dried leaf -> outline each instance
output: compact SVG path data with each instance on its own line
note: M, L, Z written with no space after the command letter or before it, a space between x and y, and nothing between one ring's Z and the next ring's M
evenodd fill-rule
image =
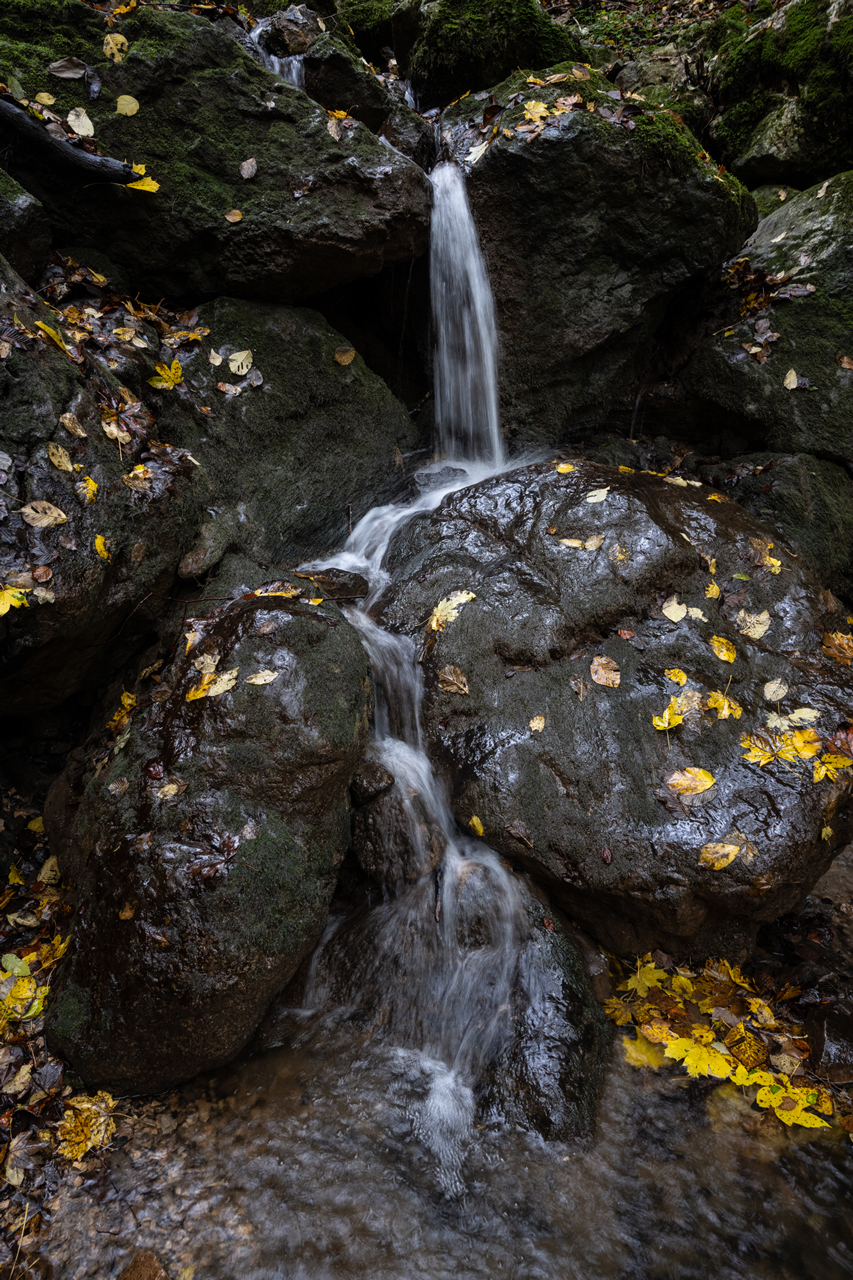
M593 681L597 684L607 687L618 687L621 679L621 673L615 661L607 656L596 655L593 659L590 666L590 674Z
M225 213L224 217L226 220L233 224L237 223L243 219L243 215L241 211L233 209Z
M41 105L50 106L54 104L56 100L54 96L46 92L41 92L35 95L35 101Z
M736 619L736 624L741 634L753 639L760 639L765 635L770 625L770 615L766 609L759 614L751 614L744 609L740 609Z
M19 513L27 524L37 528L44 528L67 523L67 517L61 510L44 500L35 500L21 508Z
M585 502L593 504L602 502L609 496L610 486L591 491L585 496Z
M136 492L150 491L153 474L149 468L142 464L137 464L130 472L122 476L123 483L132 490Z
M532 99L524 104L525 109L524 111L525 119L535 123L544 120L548 117L548 108L546 104Z
M709 642L710 646L717 657L726 662L734 663L736 656L736 650L734 645L728 640L722 637L716 636L712 636Z
M69 455L65 448L60 445L50 442L47 447L50 460L57 469L68 472L73 472L73 466Z
M130 117L135 115L139 110L140 103L131 95L124 94L119 96L116 103L116 114Z
M749 838L737 831L733 831L725 836L721 841L704 845L701 851L699 860L700 864L714 870L725 869L739 854L744 862L748 864L752 861L757 851Z
M48 71L59 78L68 79L80 79L87 73L87 65L78 58L66 57L49 64Z
M193 661L192 665L201 674L207 674L215 672L221 657L220 653L215 652L207 653L201 655Z
M233 354L228 357L228 365L231 373L237 376L244 376L252 366L253 360L253 354L251 350L245 350Z
M674 622L680 622L687 614L687 606L678 602L677 595L673 595L665 601L661 608L661 610L665 617Z
M207 690L207 696L212 697L230 691L236 683L238 676L238 669L235 668L221 674L215 678Z
M458 616L459 608L466 603L476 598L475 593L463 590L455 592L441 600L431 614L426 625L426 630L436 632L444 630L447 623L455 620Z
M223 357L217 352L211 349L208 358L209 363L214 366L219 366L223 361Z
M466 695L470 692L464 673L457 667L449 665L440 670L438 678L441 689L448 692Z
M705 592L706 598L715 599L719 598L721 593L720 588L717 583L713 581L707 585Z
M682 770L678 770L667 776L664 781L671 791L679 795L694 795L702 793L709 789L715 784L715 780L709 771L694 767L688 767Z
M795 370L791 367L785 376L783 383L784 387L789 390L796 389L798 384L798 378Z
M67 119L68 123L76 134L81 137L94 137L94 127L84 107L74 107L68 114Z
M763 689L763 696L765 700L773 702L779 702L786 696L789 691L789 686L780 678L766 682Z
M264 685L272 683L281 673L267 669L263 669L246 678L245 683L255 685Z
M836 632L834 633L824 633L822 645L823 651L841 665L849 666L853 660L853 634Z
M241 393L241 388L236 385L223 382L220 382L216 384L219 391L228 396L239 396Z
M334 358L337 363L342 366L348 366L353 360L355 355L355 351L354 347L342 346L335 349Z
M93 1097L82 1095L69 1099L64 1116L57 1126L57 1135L59 1139L58 1154L68 1160L78 1160L89 1151L107 1146L115 1133L116 1125L111 1115L117 1104L108 1092L100 1091Z
M245 180L249 180L255 176L257 172L257 162L255 158L250 158L240 164L239 169L241 177Z
M74 413L68 412L63 414L59 418L59 423L71 434L80 438L87 438L87 433L82 427Z
M693 607L688 607L688 615L691 619L704 621L707 622L709 620L701 609Z
M106 57L118 64L123 58L128 48L128 42L125 36L118 33L111 33L105 36L103 44L103 50Z
M543 731L545 724L545 717L542 715L536 715L529 722L529 727L532 732L537 732L541 733Z

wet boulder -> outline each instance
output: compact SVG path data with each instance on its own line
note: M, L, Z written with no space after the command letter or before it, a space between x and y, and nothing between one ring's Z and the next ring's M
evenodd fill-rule
M710 59L711 88L719 109L710 132L728 167L750 187L768 183L808 186L853 165L853 96L849 76L850 47L853 34L853 6L849 0L786 0L756 22L732 7L709 31L703 42Z
M526 72L517 72L483 97L468 96L442 114L442 134L456 159L471 166L467 191L493 287L502 352L499 373L503 430L518 440L559 442L603 421L608 407L634 390L661 354L656 346L681 342L688 329L680 308L696 308L697 296L718 275L719 263L741 246L758 221L753 200L738 182L718 170L687 128L667 110L650 110L580 63L564 63L536 72L531 86ZM528 118L526 103L533 101L535 118Z
M107 731L73 762L51 791L45 814L52 848L78 891L71 943L48 1019L48 1038L90 1085L122 1092L157 1091L228 1060L245 1045L274 995L284 987L320 935L349 838L348 787L366 743L371 698L367 661L358 637L335 606L313 606L289 580L260 591L238 593L232 603L186 623L170 662L142 672L127 690Z
M42 206L6 173L0 173L0 252L19 275L33 284L37 283L46 264L51 242L51 229L49 220Z
M132 347L89 355L75 345L60 321L0 258L0 399L0 471L4 475L0 508L0 704L4 716L25 715L61 702L87 681L102 680L125 660L154 615L157 594L167 593L180 560L192 545L203 496L198 467L154 427L153 416L116 377L137 373Z
M391 13L392 41L400 69L409 80L420 101L430 106L447 102L461 94L496 83L518 66L532 67L586 55L581 44L568 28L555 23L535 0L439 0L439 4L421 0L398 0Z
M759 926L798 903L828 865L850 830L852 769L846 728L851 696L851 641L844 611L771 533L725 495L678 476L663 477L577 461L561 473L553 466L533 467L462 490L398 534L388 558L394 586L383 620L394 629L415 631L444 598L456 616L425 635L425 726L432 753L448 783L456 819L533 876L557 903L607 945L624 953L649 950L744 953ZM436 674L449 665L462 671L469 693L444 689Z
M134 290L185 297L227 293L285 301L320 293L336 284L375 274L384 264L422 254L428 239L429 185L421 170L377 141L364 125L356 123L332 137L327 112L251 57L236 39L203 16L140 7L118 20L113 32L128 39L128 52L118 64L105 58L101 16L66 0L56 0L26 23L18 6L0 19L0 74L13 65L26 92L35 93L50 62L67 52L91 65L101 81L101 95L89 102L83 80L58 80L56 111L85 107L102 153L144 165L157 190L133 190L113 184L59 182L26 145L13 141L7 160L9 172L43 203L63 244L99 249L108 244L110 257L126 271ZM118 97L130 97L140 105L131 116L115 111ZM240 166L253 159L257 167L245 177Z
M718 332L706 338L683 372L682 383L690 397L706 407L706 420L727 418L774 451L811 454L839 463L853 462L853 270L847 248L853 229L853 172L843 173L788 199L760 223L738 257L727 264L724 273L728 286L725 308L714 326Z

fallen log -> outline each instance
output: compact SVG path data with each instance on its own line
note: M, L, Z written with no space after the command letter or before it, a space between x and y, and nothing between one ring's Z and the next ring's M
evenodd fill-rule
M44 175L45 171L59 170L56 176L63 181L74 180L82 184L102 182L125 185L139 178L130 164L110 157L92 154L68 141L53 137L44 127L25 110L0 97L0 151L4 164L14 175L17 170L24 171L32 167Z

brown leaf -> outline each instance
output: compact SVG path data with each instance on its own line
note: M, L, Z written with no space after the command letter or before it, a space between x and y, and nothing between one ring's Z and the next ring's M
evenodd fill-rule
M356 353L353 347L342 346L335 349L334 358L339 365L348 366L353 360Z
M448 692L467 695L469 691L467 680L462 671L457 667L447 665L439 673L439 684L442 690Z
M239 210L233 209L224 214L226 220L233 224L243 220L243 214Z
M240 175L244 180L248 180L254 177L257 171L257 162L255 158L250 158L240 164L239 169Z
M606 687L618 687L620 683L621 673L615 661L609 657L598 655L591 660L590 673L593 682Z

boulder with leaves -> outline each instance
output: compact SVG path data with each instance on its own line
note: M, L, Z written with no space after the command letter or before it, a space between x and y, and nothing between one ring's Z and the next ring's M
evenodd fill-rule
M399 533L389 552L395 590L384 617L394 629L420 629L439 599L464 590L474 596L422 651L427 680L425 723L431 750L448 779L456 818L530 873L602 941L621 952L650 948L743 954L759 926L800 901L850 833L853 759L845 737L851 702L850 628L845 615L785 548L727 496L682 476L643 474L576 461L525 469L461 491ZM463 672L469 692L462 698L438 678L448 664Z

